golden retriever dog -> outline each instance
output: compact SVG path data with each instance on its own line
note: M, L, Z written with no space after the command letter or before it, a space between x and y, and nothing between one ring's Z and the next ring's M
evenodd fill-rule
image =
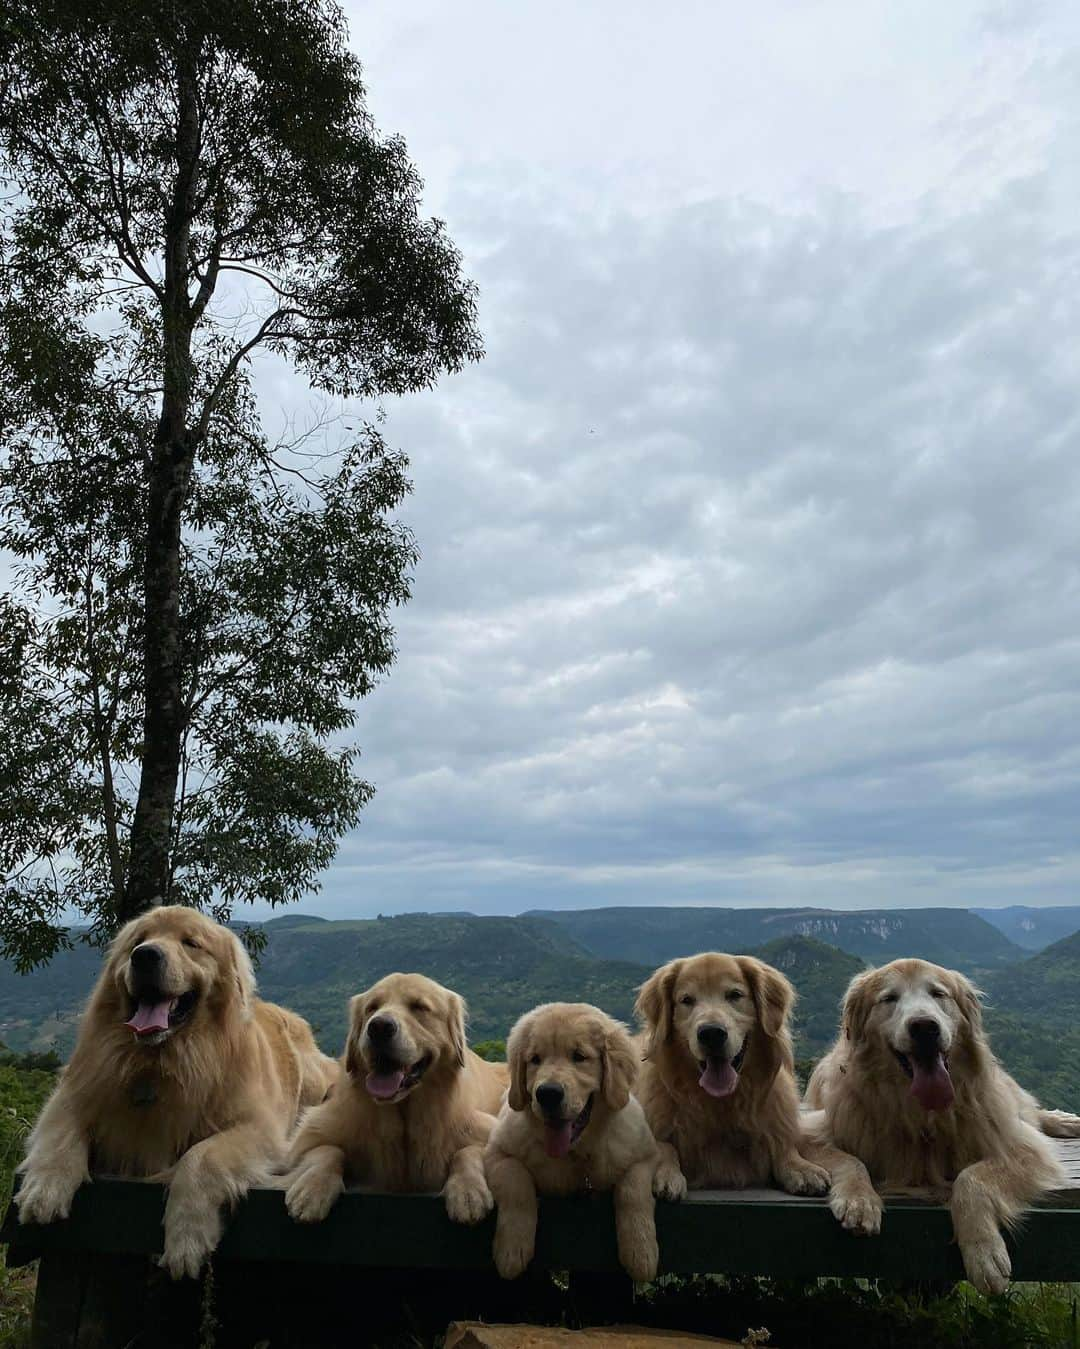
M502 1278L518 1277L534 1257L538 1193L561 1195L590 1190L613 1190L618 1249L621 1263L635 1281L654 1279L659 1261L654 1216L653 1177L659 1154L639 1102L631 1094L638 1068L633 1045L624 1027L592 1005L555 1003L536 1008L517 1021L508 1040L509 1093L484 1155L485 1172L498 1207L493 1259Z
M655 1190L662 1198L679 1199L690 1188L738 1188L776 1184L793 1194L823 1194L829 1187L829 1173L800 1151L799 1102L788 1023L795 996L791 984L776 970L753 957L708 953L673 961L657 970L640 989L635 1009L645 1028L638 1094L662 1153Z
M879 1231L883 1206L879 1192L919 1189L949 1193L954 1230L969 1280L982 1292L1001 1292L1007 1285L1012 1266L999 1228L1011 1228L1034 1197L1061 1182L1060 1168L1042 1130L1074 1135L1080 1132L1077 1117L1044 1111L998 1064L984 1035L979 995L965 976L918 959L902 959L855 976L845 996L840 1040L816 1067L807 1091L807 1103L821 1109L805 1119L809 1138L839 1152L824 1154L833 1176L831 1207L844 1226L864 1234Z
M307 1113L289 1151L286 1205L294 1220L313 1223L325 1218L347 1182L389 1191L442 1191L451 1220L475 1224L492 1210L492 1197L484 1176L482 1153L506 1088L507 1066L483 1060L466 1046L465 1005L458 995L420 974L394 973L350 1000L350 1025L343 1061L345 1078L328 1100Z
M222 1235L224 1210L279 1166L301 1107L323 1099L338 1069L335 1061L319 1053L307 1023L289 1011L257 999L251 961L237 936L191 907L173 906L151 909L124 926L113 941L82 1021L74 1052L29 1139L16 1201L22 1223L46 1223L68 1216L76 1189L96 1172L167 1180L163 1264L174 1277L197 1274Z

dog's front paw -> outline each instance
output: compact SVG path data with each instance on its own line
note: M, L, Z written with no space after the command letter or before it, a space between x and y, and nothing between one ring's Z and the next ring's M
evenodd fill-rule
M653 1193L655 1197L673 1202L682 1200L687 1192L687 1182L684 1174L677 1165L662 1163L657 1167L653 1180Z
M883 1204L876 1192L864 1192L846 1193L834 1189L829 1200L830 1210L845 1230L861 1236L873 1236L880 1234L883 1212Z
M1005 1242L999 1233L995 1231L984 1239L960 1245L967 1278L979 1292L986 1294L999 1294L1004 1292L1008 1286L1011 1274L1011 1262Z
M21 1224L46 1224L69 1217L74 1196L84 1177L80 1175L74 1176L62 1170L35 1169L26 1172L14 1200Z
M315 1166L299 1173L288 1185L285 1201L288 1212L295 1221L311 1223L323 1221L326 1217L344 1188L341 1176L335 1172L322 1170Z
M494 1208L494 1199L486 1182L482 1176L471 1181L459 1176L451 1176L445 1185L444 1196L448 1215L453 1222L468 1225L474 1225L482 1221Z
M158 1262L175 1279L186 1277L197 1278L220 1240L223 1230L223 1218L218 1208L204 1199L180 1192L174 1186L166 1205L164 1251Z
M505 1279L514 1279L520 1276L532 1260L535 1249L535 1232L523 1225L502 1223L497 1230L493 1248L493 1258L499 1275Z
M829 1190L831 1179L829 1172L814 1163L800 1159L777 1172L777 1180L786 1192L798 1195L823 1195Z
M1043 1111L1041 1116L1043 1132L1052 1137L1066 1139L1080 1138L1080 1117L1074 1114L1058 1110L1052 1111Z

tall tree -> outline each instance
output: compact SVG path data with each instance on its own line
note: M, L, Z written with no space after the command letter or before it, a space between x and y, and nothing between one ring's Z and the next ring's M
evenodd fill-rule
M81 910L101 934L160 898L207 904L225 913L236 900L291 901L310 888L369 795L346 738L356 703L395 657L390 609L407 599L415 546L390 514L408 490L404 459L384 445L377 422L354 426L330 415L270 434L261 419L255 371L269 384L299 374L327 405L415 391L481 355L473 291L440 222L420 216L418 179L401 141L375 131L338 7L320 0L6 0L0 18L0 171L8 186L0 240L0 546L14 559L12 592L0 604L0 946L25 964L47 957L63 939L64 910Z

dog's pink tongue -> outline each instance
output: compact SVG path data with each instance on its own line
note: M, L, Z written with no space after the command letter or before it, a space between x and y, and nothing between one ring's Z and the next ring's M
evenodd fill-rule
M926 1111L947 1109L953 1102L955 1094L950 1074L941 1054L938 1054L932 1064L922 1064L916 1059L911 1059L913 1075L910 1091Z
M176 999L169 999L158 1002L140 1002L134 1014L125 1024L133 1030L138 1037L149 1034L169 1030L169 1013L176 1005Z
M738 1082L738 1074L729 1060L708 1059L705 1069L699 1079L699 1086L709 1094L715 1097L724 1097L731 1094L736 1089Z
M371 1096L379 1100L392 1098L400 1090L405 1076L405 1071L400 1069L388 1072L369 1074L365 1082L366 1089Z
M554 1158L561 1158L567 1156L573 1141L573 1126L572 1121L566 1121L557 1125L545 1124L544 1133L545 1150L548 1156Z

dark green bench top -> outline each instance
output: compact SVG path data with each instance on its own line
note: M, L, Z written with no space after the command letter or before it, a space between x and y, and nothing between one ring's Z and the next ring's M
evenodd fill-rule
M947 1280L964 1276L946 1207L908 1197L888 1201L881 1236L861 1239L842 1231L822 1199L798 1198L774 1190L693 1192L680 1204L656 1204L662 1273L739 1273L789 1277L860 1276L902 1280ZM222 1260L295 1262L381 1268L488 1269L495 1219L469 1229L450 1223L440 1197L346 1191L323 1224L299 1225L288 1217L281 1188L254 1190L232 1216L218 1252ZM151 1255L161 1251L165 1189L151 1182L99 1178L78 1193L70 1219L44 1227L21 1227L10 1210L0 1230L0 1240L12 1244L11 1263L56 1253L93 1252L102 1255ZM1080 1141L1057 1142L1069 1182L1030 1211L1010 1243L1016 1280L1080 1281ZM603 1272L618 1270L610 1195L541 1200L537 1261L548 1268Z

